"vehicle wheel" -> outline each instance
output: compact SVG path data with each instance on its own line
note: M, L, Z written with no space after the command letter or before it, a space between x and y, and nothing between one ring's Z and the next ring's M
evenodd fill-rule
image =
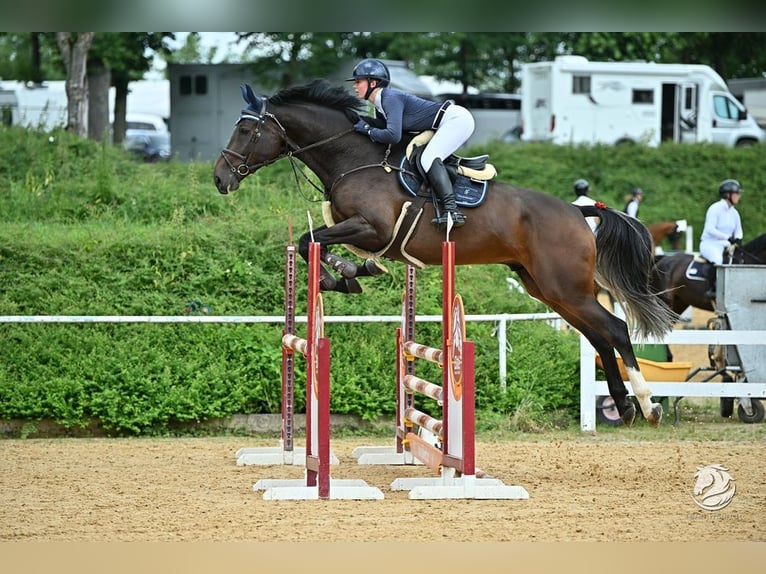
M619 426L623 424L622 420L611 396L599 396L596 400L596 415L597 421L609 426Z
M742 422L750 424L761 423L764 419L764 407L760 400L756 399L751 399L751 403L753 411L753 415L748 416L745 412L741 404L738 407L738 416Z

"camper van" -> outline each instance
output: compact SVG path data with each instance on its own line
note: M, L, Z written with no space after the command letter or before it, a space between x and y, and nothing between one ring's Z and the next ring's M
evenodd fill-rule
M656 146L663 142L715 143L731 147L766 143L766 134L747 110L730 92L724 80L711 68L705 65L669 64L638 62L592 62L581 56L561 56L552 61L522 65L522 141L548 141L557 144L614 144L630 142Z

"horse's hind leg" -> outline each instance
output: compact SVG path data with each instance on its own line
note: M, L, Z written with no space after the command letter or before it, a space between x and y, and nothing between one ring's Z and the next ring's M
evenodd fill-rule
M616 393L624 397L627 393L614 353L615 348L621 357L634 394L645 418L653 426L659 425L662 417L662 408L660 404L651 402L651 392L639 368L625 322L609 312L596 302L595 305L602 311L583 312L583 309L592 308L594 304L590 303L578 310L582 318L582 328L573 323L589 340L601 356L610 392L618 406L623 421L629 426L636 412L629 400L624 399L629 405L624 412L620 410ZM600 326L596 329L592 328L593 323L586 318L594 315L600 315L595 324Z
M651 393L639 369L633 350L626 324L603 307L588 289L579 294L569 292L567 296L553 298L549 288L545 294L540 290L536 282L523 270L516 270L530 294L546 303L586 337L601 357L608 384L610 395L613 399L623 422L628 426L632 425L635 415L635 408L628 398L628 391L623 381L615 355L615 349L619 352L623 359L632 388L638 400L645 418L654 426L659 424L662 414L661 405L650 402Z

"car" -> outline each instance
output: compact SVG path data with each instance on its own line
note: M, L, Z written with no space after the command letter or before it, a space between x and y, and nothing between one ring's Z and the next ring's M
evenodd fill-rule
M168 161L172 156L169 132L161 132L149 130L130 130L127 134L122 146L127 150L135 154L147 162Z

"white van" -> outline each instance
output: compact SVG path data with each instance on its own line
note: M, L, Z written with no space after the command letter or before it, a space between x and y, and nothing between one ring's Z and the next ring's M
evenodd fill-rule
M581 56L561 56L552 61L522 65L522 140L527 141L550 141L557 144L612 144L632 142L656 146L665 141L694 143L699 142L718 143L731 147L766 143L766 133L729 90L724 80L710 66L693 64L664 64L640 62L592 62Z

